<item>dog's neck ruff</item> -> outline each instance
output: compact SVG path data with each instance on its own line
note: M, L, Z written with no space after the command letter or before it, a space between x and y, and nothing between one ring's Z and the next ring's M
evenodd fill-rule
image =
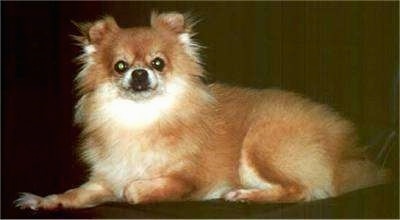
M146 100L137 101L122 97L119 94L119 89L111 83L104 83L95 93L96 102L100 105L96 112L94 117L103 117L108 121L110 120L123 126L133 128L142 128L152 124L170 112L184 94L187 86L184 80L179 78L175 78L165 84L165 88L162 94L156 95Z

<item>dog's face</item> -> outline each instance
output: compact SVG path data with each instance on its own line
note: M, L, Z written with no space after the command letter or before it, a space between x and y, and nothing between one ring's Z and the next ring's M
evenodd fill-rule
M122 125L132 128L142 128L160 119L171 119L178 110L185 109L185 113L179 111L182 117L189 111L193 108L193 100L202 99L210 99L201 81L203 71L196 52L197 46L191 40L191 29L192 23L179 13L164 13L160 14L152 13L150 27L120 28L112 17L108 17L93 23L80 25L83 36L77 38L85 50L79 60L83 62L83 68L76 78L78 92L81 97L76 106L75 122L80 123L86 123L92 126L101 125L107 120L109 126L111 120L117 123L113 125L118 127ZM171 117L164 117L172 112Z
M176 89L183 82L193 80L202 75L202 71L196 51L196 46L191 40L190 25L182 14L176 13L157 14L153 12L150 27L141 27L124 29L120 28L112 18L108 17L91 24L84 25L84 31L85 38L82 40L85 52L81 59L84 61L84 68L78 76L78 87L82 93L86 93L95 90L104 85L112 86L121 97L137 101L149 99L156 96L164 94L169 89Z

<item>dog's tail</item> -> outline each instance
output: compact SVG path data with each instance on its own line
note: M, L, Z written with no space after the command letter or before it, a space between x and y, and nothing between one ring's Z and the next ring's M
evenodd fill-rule
M398 144L396 141L398 140L398 134L395 130L388 132L384 132L372 145L364 147L364 151L369 155L376 155L371 157L374 163L379 165L379 166L383 167L387 166L388 161L390 161L390 157L394 155L393 153L392 153ZM373 147L376 146L378 147Z
M396 146L396 141L397 133L394 130L387 135L385 135L384 141L378 141L382 144L378 151L376 147L372 148L371 146L363 148L360 153L365 156L358 157L357 159L353 158L343 161L338 168L338 187L336 190L338 194L344 193L358 189L391 182L393 178L393 172L388 168L386 168L386 164L391 153ZM375 155L373 156L366 156L368 155Z

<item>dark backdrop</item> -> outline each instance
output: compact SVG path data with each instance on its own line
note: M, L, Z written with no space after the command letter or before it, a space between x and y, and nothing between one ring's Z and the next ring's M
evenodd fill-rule
M79 67L72 60L79 54L80 48L74 46L69 34L79 34L70 21L87 21L96 19L105 14L113 15L122 27L148 24L150 10L156 9L160 11L175 10L183 12L190 11L201 19L196 29L199 33L196 38L207 47L202 51L207 71L217 80L233 84L260 88L277 87L302 93L320 102L329 104L355 123L359 129L361 144L370 145L370 152L377 155L386 146L383 154L377 160L383 162L387 154L386 165L398 172L398 58L398 2L183 2L9 2L1 2L2 48L2 93L2 114L1 163L2 167L1 196L2 217L19 217L18 212L10 206L13 200L17 198L17 192L26 191L41 195L63 191L84 182L85 167L77 160L75 151L79 129L72 125L73 107L75 100L73 93L73 79ZM398 195L393 195L397 204L383 204L398 206Z

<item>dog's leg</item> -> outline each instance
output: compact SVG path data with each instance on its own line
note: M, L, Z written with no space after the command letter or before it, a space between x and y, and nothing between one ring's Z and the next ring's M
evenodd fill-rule
M249 189L239 189L228 192L225 196L225 199L229 201L239 201L244 202L248 201L255 202L296 202L305 200L304 191L299 187L295 185L289 186L277 185L273 185L267 189L255 189L257 188Z
M64 193L60 194L55 194L43 197L28 193L23 193L20 198L15 201L16 207L23 209L28 209L37 210L41 209L48 210L53 210L59 208L69 208L73 209L78 208L86 208L94 206L104 202L116 200L113 194L111 191L101 184L93 182L87 182L79 187L69 190Z
M229 201L238 201L245 202L243 201L260 202L294 202L307 200L307 194L304 186L297 182L290 179L281 173L275 168L263 160L259 156L259 152L256 157L255 152L245 152L242 156L239 173L240 175L241 183L244 188L233 190L225 194L225 199Z
M296 182L291 180L277 172L277 171L265 166L258 166L254 158L253 161L241 164L240 173L241 179L241 183L244 188L230 191L225 195L225 199L229 201L236 201L267 202L294 202L307 200L307 194L304 186Z
M301 115L291 118L276 112L268 117L253 121L248 130L242 144L239 174L242 187L225 195L227 200L239 200L264 202L292 202L327 198L338 195L334 185L334 173L337 162L344 148L352 145L351 130L345 122L338 123L338 120L318 121L308 120L314 115ZM336 130L332 132L332 125Z
M303 137L301 132L292 129L282 124L265 126L263 122L255 125L249 131L244 140L241 155L239 173L242 188L237 189L227 193L225 199L231 201L275 202L294 202L308 200L315 198L324 198L332 195L331 178L332 169L329 165L329 161L324 154L323 146L316 140L311 137Z
M148 203L160 201L175 201L184 199L185 195L186 195L193 190L193 186L180 179L172 177L161 177L153 179L132 181L124 190L124 197L126 201L132 204L144 203Z

